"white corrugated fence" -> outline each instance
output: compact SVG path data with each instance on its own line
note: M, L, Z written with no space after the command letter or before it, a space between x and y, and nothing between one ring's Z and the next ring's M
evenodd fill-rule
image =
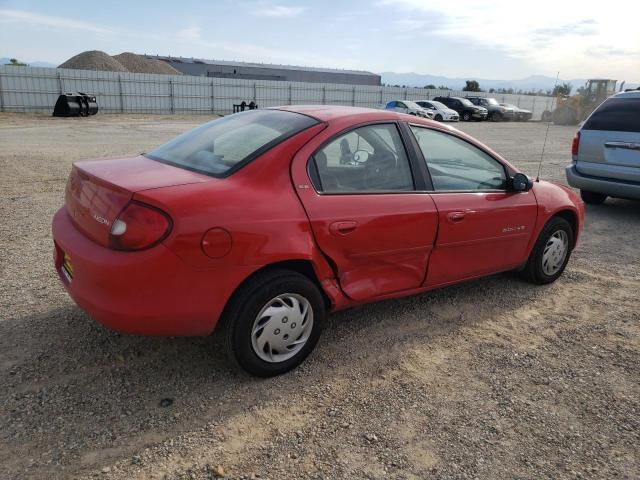
M320 104L345 105L374 108L391 100L428 100L440 95L463 96L470 92L376 86L233 79L176 75L145 74L31 67L0 66L0 111L17 112L38 112L51 113L59 94L66 92L82 92L95 94L101 113L214 114L227 114L233 112L233 105L253 101L261 107L294 104ZM532 111L534 119L540 119L543 110L552 110L554 99L550 97L506 94L487 94L505 103L510 103Z

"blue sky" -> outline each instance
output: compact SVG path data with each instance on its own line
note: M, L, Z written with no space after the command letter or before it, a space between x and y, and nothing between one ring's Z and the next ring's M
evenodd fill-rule
M546 0L522 3L511 0L443 0L311 1L306 2L257 0L226 1L74 1L0 0L0 56L16 57L26 61L46 61L58 64L81 51L95 49L117 54L126 51L166 55L371 70L421 73L446 76L514 79L536 74L554 76L559 71L562 78L606 77L632 81L640 81L640 30L637 26L638 7L631 7L627 16L620 8L589 8L589 2Z

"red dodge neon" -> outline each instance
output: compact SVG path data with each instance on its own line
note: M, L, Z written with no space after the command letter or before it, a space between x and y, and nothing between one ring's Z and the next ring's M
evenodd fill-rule
M544 182L533 182L495 152L456 129L429 120L388 111L329 106L290 106L235 114L206 123L141 156L75 163L67 184L65 206L54 216L55 267L64 285L77 304L104 325L121 332L146 335L183 336L209 335L220 323L232 358L253 375L270 376L285 372L300 364L316 345L326 312L387 298L404 296L498 272L518 270L533 283L550 283L562 274L583 226L584 204L570 189Z

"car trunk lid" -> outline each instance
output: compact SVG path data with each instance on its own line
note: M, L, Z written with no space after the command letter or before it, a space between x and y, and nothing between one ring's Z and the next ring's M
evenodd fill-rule
M170 186L204 182L214 180L208 176L157 162L142 156L82 162L76 162L73 166L67 184L65 195L66 209L76 227L89 238L103 245L108 245L110 230L114 221L136 192Z

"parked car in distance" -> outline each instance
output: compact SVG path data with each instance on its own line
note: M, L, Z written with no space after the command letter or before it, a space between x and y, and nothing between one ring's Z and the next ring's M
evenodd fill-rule
M459 114L455 110L451 109L442 103L437 101L424 100L426 101L416 101L415 103L434 114L433 118L437 121L452 121L456 122L459 121Z
M470 96L465 97L475 105L483 107L488 110L488 119L494 121L503 121L514 120L515 116L515 111L511 108L501 106L495 98L487 97L475 97Z
M510 109L514 110L515 120L518 121L527 121L532 118L533 112L529 110L523 109L512 104L506 103L500 103L500 106Z
M407 114L414 115L425 118L434 119L435 113L430 111L426 109L414 102L405 100L394 100L389 102L385 105L385 109Z
M250 373L266 377L286 372L301 363L317 344L326 313L378 300L406 296L490 274L518 269L533 284L553 283L564 270L583 226L584 204L573 190L546 182L534 182L491 149L448 125L391 111L334 106L296 105L237 113L208 122L143 155L74 163L66 189L65 204L53 217L54 265L59 278L74 301L102 324L118 331L140 335L203 336L221 327L228 354Z
M433 99L437 101L456 111L462 120L466 121L475 120L479 121L486 120L488 113L487 109L483 107L477 106L472 103L467 99L460 97L447 97L441 96Z
M591 204L599 204L605 201L607 196L640 200L640 91L630 91L616 94L610 97L594 110L574 137L572 145L572 162L566 169L566 175L569 185L579 189L583 200Z

